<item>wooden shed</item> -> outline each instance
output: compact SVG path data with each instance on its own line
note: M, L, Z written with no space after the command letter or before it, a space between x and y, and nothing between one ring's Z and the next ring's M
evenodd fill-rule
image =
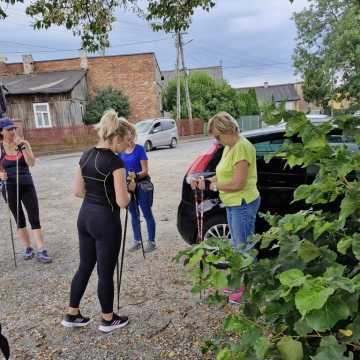
M66 71L59 71L24 74L5 76L0 76L0 81L6 86L9 91L6 97L8 105L7 115L13 119L21 120L25 129L31 129L65 127L71 127L83 124L84 112L87 100L87 92L86 71L82 70L68 70Z

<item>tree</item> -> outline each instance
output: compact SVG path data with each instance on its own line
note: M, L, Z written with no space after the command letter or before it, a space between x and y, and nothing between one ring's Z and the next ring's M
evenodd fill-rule
M304 10L294 15L298 33L296 50L294 56L294 64L298 72L303 75L305 81L304 86L304 96L306 101L315 101L326 105L330 99L339 100L346 98L356 102L360 101L360 8L358 0L309 0L310 6Z
M183 31L190 26L192 14L196 8L200 7L208 11L215 5L215 1L211 0L148 0L145 11L139 7L140 0L110 0L106 1L100 0L33 0L26 9L26 13L35 19L33 25L35 29L47 29L54 25L63 26L72 31L75 36L80 36L82 43L82 48L90 52L94 52L109 47L109 39L108 35L116 18L113 13L119 8L123 8L131 10L150 21L155 20L160 20L164 22L153 24L154 29L158 30L162 29L167 32L174 31L176 27ZM7 7L23 0L0 0L0 19L7 17L6 10ZM174 22L175 17L178 21Z
M94 98L90 100L88 105L87 105L85 117L85 123L90 124L98 123L105 110L113 109L117 112L119 116L127 117L130 113L128 98L124 95L118 90L113 89L110 87L105 89L104 89L97 92Z
M189 90L192 101L193 112L193 116L207 120L216 113L220 111L226 111L230 113L235 117L242 115L253 115L259 113L255 91L251 91L248 93L240 93L235 90L228 84L224 81L217 81L204 72L197 72L190 75L189 80ZM164 110L175 113L176 109L176 80L170 80L163 93L163 98ZM187 112L184 95L184 85L182 80L181 87L182 98L181 109L181 117L187 117Z
M252 242L258 244L257 248L270 250L270 256L254 259L259 253L255 248L248 254L241 254L222 239L211 239L178 254L177 258L188 257L188 268L192 273L193 293L200 293L209 288L209 302L224 306L227 300L223 295L223 287L238 289L242 283L246 289L240 308L228 312L218 336L206 342L203 348L203 352L214 351L218 360L246 359L319 360L345 360L358 359L360 351L360 317L359 313L360 279L359 265L360 255L360 184L358 180L360 165L359 149L360 145L360 117L342 116L320 125L314 125L301 113L290 111L286 112L283 107L264 114L269 125L285 122L287 139L280 150L270 156L286 158L288 167L300 166L318 169L313 183L300 185L294 193L294 201L302 201L308 205L308 209L283 216L272 214L262 214L269 224L271 229L260 235L253 235ZM344 145L328 143L327 139L334 126L342 130L345 136L352 136L357 146L357 151ZM220 270L216 264L225 260L230 264L227 271ZM330 203L333 211L328 211Z

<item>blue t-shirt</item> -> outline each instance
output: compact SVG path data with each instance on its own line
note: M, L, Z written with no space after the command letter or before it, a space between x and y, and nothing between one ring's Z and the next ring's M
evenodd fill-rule
M139 161L144 160L148 160L144 147L138 144L136 144L134 149L133 149L132 153L129 154L125 152L118 154L118 155L124 163L126 171L126 173L131 172L133 172L138 173L142 171L141 162Z

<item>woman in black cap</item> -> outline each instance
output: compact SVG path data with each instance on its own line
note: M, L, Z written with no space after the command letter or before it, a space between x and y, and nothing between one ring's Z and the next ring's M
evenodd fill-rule
M17 223L17 229L18 235L24 246L23 259L28 260L34 257L35 253L31 245L29 233L27 229L25 216L22 205L25 207L32 230L32 233L36 243L37 249L36 259L40 262L49 264L52 260L44 247L44 242L40 222L38 201L35 188L29 168L35 164L35 158L30 145L28 141L20 138L16 131L17 127L10 118L5 117L0 120L0 132L2 141L0 144L0 179L3 183L2 190L3 197L8 203L10 209Z

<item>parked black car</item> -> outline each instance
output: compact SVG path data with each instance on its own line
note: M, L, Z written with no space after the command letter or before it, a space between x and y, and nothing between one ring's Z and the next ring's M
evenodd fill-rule
M278 125L241 133L256 147L257 158L258 184L261 198L260 212L268 212L280 214L293 213L305 208L305 203L301 202L292 203L294 190L300 185L313 182L316 171L314 167L303 168L299 166L291 168L286 165L286 160L279 157L274 158L266 164L264 157L280 148L285 139L285 125ZM224 146L214 142L206 152L195 159L190 166L183 180L182 193L182 198L178 208L177 223L178 230L188 244L195 244L197 237L197 229L194 193L189 184L192 177L202 176L206 178L214 175L216 167L221 158ZM204 218L203 233L205 239L212 237L230 238L229 230L226 217L226 212L217 192L204 191ZM328 142L335 145L345 144L353 151L358 151L357 147L353 140L343 135L340 129L334 128L328 135ZM256 232L261 232L267 229L267 225L263 219L258 216L256 223ZM295 136L292 141L301 141Z

